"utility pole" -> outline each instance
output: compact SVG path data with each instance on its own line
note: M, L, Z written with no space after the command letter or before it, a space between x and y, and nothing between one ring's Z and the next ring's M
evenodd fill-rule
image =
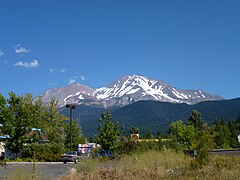
M72 151L72 109L75 109L76 106L73 104L67 104L66 107L67 108L71 109L70 110L70 116L69 114L70 118L70 151Z

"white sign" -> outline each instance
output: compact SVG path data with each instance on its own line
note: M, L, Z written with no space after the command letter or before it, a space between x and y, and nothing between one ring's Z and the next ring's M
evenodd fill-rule
M238 142L240 142L240 135L238 135L238 136L237 139L238 137Z

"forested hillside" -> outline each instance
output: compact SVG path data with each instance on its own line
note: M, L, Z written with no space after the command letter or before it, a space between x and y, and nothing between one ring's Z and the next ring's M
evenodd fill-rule
M74 119L78 119L80 125L83 129L85 136L94 136L97 131L97 123L100 116L102 112L107 110L111 112L114 120L118 119L121 125L125 125L124 126L125 133L128 133L130 127L133 126L139 127L141 133L145 133L147 131L152 131L154 134L159 132L162 134L166 133L168 129L169 124L177 120L182 120L186 122L193 109L201 112L203 119L210 125L216 120L223 118L226 122L236 118L240 112L240 98L235 99L218 101L209 101L203 102L193 105L170 103L165 102L149 101L141 101L125 106L121 108L116 108L106 109L94 107L85 106L81 105L73 110L73 115ZM69 111L68 109L61 109L61 112L68 116Z

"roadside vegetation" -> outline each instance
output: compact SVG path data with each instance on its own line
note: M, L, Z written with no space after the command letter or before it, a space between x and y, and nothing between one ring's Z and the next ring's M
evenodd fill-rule
M218 179L238 179L240 172L240 157L236 156L216 156L208 154L208 150L215 148L231 148L231 142L234 141L236 146L240 146L237 140L237 137L231 136L231 132L227 125L220 121L216 121L212 126L208 126L202 118L200 113L197 111L193 111L189 117L188 122L184 124L182 121L177 121L172 123L169 128L169 136L163 140L160 135L157 137L159 141L145 141L141 142L125 137L120 134L118 140L111 138L115 142L114 146L107 147L113 151L115 155L113 158L102 157L94 159L85 159L78 165L78 169L62 179L136 179ZM100 127L109 127L104 132L108 134L112 134L111 130L115 129L110 127L115 127L108 116L102 116L104 120L100 120ZM130 130L131 133L139 133L139 129L133 126ZM237 125L238 121L231 121Z
M200 165L197 159L189 156L186 156L182 153L169 150L166 149L161 151L149 151L142 153L136 153L129 155L125 155L118 159L112 160L87 159L81 162L78 166L77 171L74 171L67 176L61 178L62 180L83 179L87 179L91 180L96 179L122 179L126 180L131 179L188 179L238 179L240 174L240 157L214 156L209 157L209 163L202 165L204 166Z
M59 161L60 155L68 150L70 146L69 129L69 118L63 115L59 114L57 107L57 102L54 98L47 104L43 104L41 97L34 99L31 94L27 94L18 96L14 92L9 93L9 98L5 98L0 93L0 124L3 126L0 126L0 135L9 135L9 137L5 143L5 147L9 150L14 154L14 160L21 153L21 160L33 161L33 158L38 161ZM72 125L73 146L77 148L77 144L85 143L85 138L77 122L74 119Z
M103 145L105 147L112 150L115 155L113 159L109 158L87 159L83 161L79 164L78 169L71 174L62 179L234 179L239 177L240 173L240 157L220 156L209 156L208 150L219 148L224 148L239 147L239 143L236 136L233 133L239 132L239 117L236 121L232 120L229 124L233 126L227 126L223 120L217 120L213 125L209 126L202 118L200 112L194 110L185 124L180 120L170 124L169 129L169 134L164 140L161 136L155 137L159 141L143 141L133 140L122 135L120 131L116 131L118 122L112 124L110 114L103 114L99 126L100 134L97 139L100 144L107 142L109 146ZM132 126L129 133L139 133L138 128ZM106 138L106 134L113 137ZM152 138L153 135L147 135ZM118 134L118 138L113 138L117 136ZM109 141L103 141L107 139Z
M84 158L78 165L77 170L72 170L68 176L61 179L231 179L238 178L240 174L240 157L218 156L209 156L208 151L214 149L224 149L239 148L240 144L238 140L238 136L240 132L240 115L227 123L222 119L217 119L213 124L209 125L203 119L200 112L193 110L188 119L189 120L179 120L170 124L168 134L161 135L161 133L153 134L149 131L145 134L141 134L141 129L132 126L129 131L128 135L123 134L123 127L119 127L119 120L113 120L110 112L103 112L98 123L98 132L93 141L100 145L99 149L94 149L93 152L96 156L98 150L103 149L110 152L113 156L110 157L94 156L94 158ZM43 104L41 98L35 99L29 94L18 96L13 93L9 93L9 98L5 98L0 94L0 134L11 136L6 142L6 148L17 155L21 154L21 158L15 159L15 161L59 161L61 154L69 150L70 145L69 118L59 114L57 107L57 101L53 99L47 104ZM78 144L84 144L86 140L77 122L73 120L72 127L72 137L74 150L76 150ZM33 173L25 175L40 179L36 174L36 163L33 163ZM11 179L18 179L17 177L24 177L20 171L15 173L16 177ZM135 136L130 136L130 134L135 134Z

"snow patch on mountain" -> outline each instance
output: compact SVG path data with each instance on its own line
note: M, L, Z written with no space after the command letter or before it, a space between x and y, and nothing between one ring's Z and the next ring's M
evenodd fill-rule
M125 76L121 78L121 79L110 85L102 88L96 89L93 95L100 100L104 100L108 102L112 105L115 103L119 103L120 99L129 100L129 99L134 100L134 102L141 100L153 100L167 102L182 103L193 104L199 102L203 100L208 100L223 99L218 96L211 96L209 93L207 98L205 93L200 90L195 91L191 90L188 91L180 90L171 86L171 85L163 81L159 80L160 81L154 80L143 76L135 75L131 76ZM124 103L121 101L122 105L125 105L132 102L128 102L124 101ZM129 98L123 98L126 96Z
M189 95L187 95L178 91L174 88L173 89L172 93L177 97L181 99L188 99L189 97Z
M50 89L41 95L44 102L49 102L52 98L56 98L59 102L59 106L64 106L70 103L82 104L107 107L110 106L124 106L129 104L135 102L142 100L150 100L166 102L181 103L194 104L202 101L211 100L220 100L224 98L214 95L212 95L201 90L180 90L161 80L154 80L143 76L137 75L133 75L131 76L124 76L120 79L113 83L107 86L96 89L95 90L91 88L77 83L75 84L71 84L65 87L61 88L56 88Z
M140 88L135 88L137 89L132 89L125 94L133 94L140 90Z

